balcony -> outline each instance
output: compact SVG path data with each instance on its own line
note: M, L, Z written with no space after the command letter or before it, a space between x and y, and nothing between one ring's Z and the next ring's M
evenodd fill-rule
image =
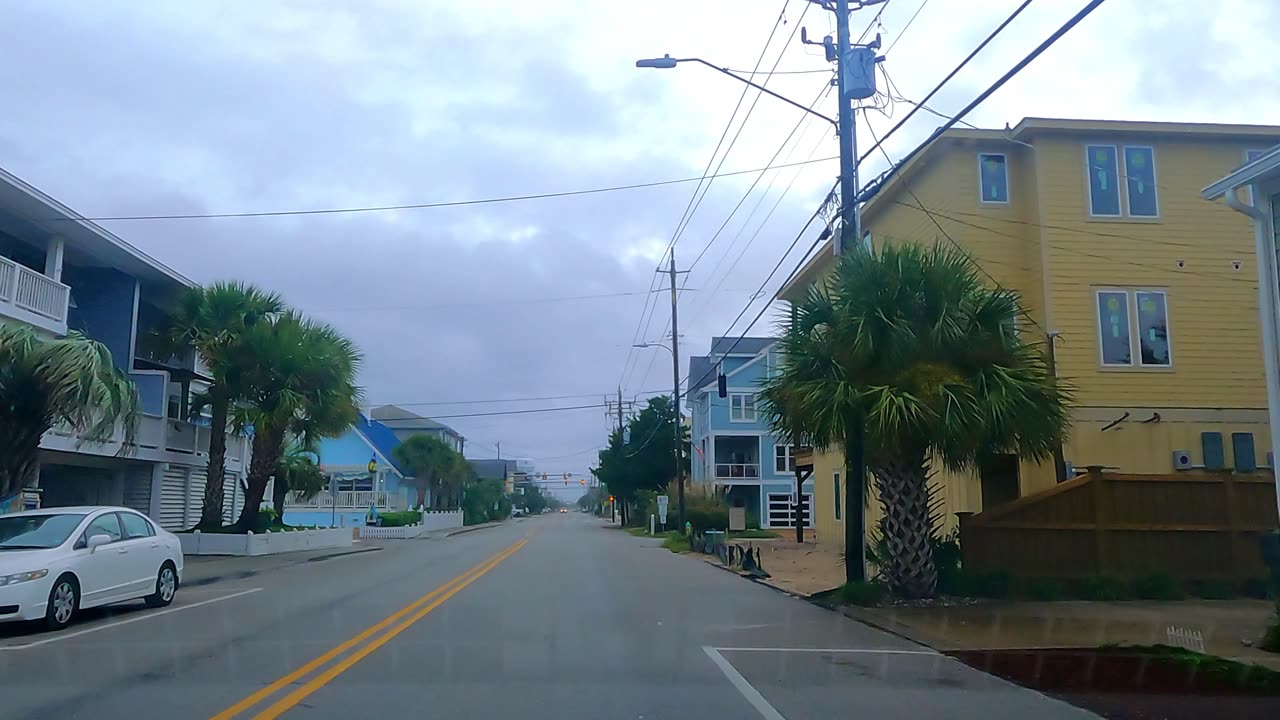
M393 511L405 509L405 497L387 491L365 490L338 491L335 496L327 491L323 491L316 496L307 500L298 501L290 497L286 500L286 508L300 510L328 510L332 509L343 510L366 510L371 507L376 507L381 511L389 510Z
M759 478L759 463L717 463L715 466L715 476L717 480L755 480Z
M67 333L67 316L70 288L66 285L5 257L0 257L0 314L59 335Z

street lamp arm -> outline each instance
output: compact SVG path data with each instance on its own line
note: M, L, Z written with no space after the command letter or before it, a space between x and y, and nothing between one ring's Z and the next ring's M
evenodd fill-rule
M836 120L792 100L729 70L699 58L672 58L668 55L661 58L637 61L635 66L666 69L683 62L697 62L791 105L805 112L820 118L836 126Z

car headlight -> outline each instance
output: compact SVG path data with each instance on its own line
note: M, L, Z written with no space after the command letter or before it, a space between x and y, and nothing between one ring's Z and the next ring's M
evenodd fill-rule
M37 570L0 576L0 587L21 583L42 578L48 575L48 569Z

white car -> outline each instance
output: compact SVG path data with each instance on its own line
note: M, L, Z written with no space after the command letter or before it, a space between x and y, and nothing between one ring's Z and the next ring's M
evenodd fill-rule
M81 609L141 598L152 608L170 605L182 580L183 558L179 539L136 511L126 508L97 506L52 508L0 515L0 622L43 620L50 629L64 629Z

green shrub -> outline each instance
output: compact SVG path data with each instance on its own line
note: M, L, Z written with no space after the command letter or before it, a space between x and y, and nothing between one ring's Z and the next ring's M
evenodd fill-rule
M1186 593L1179 582L1168 573L1158 572L1135 578L1133 582L1133 593L1138 599L1157 600L1178 600L1186 598Z
M1269 595L1269 582L1264 578L1250 578L1241 583L1240 594L1246 597L1261 599L1266 599Z
M422 516L420 512L410 510L408 511L395 511L382 513L378 516L381 522L381 527L397 527L408 526L420 522Z
M1127 599L1130 595L1129 589L1125 582L1117 578L1107 576L1098 575L1088 577L1079 583L1076 594L1082 599L1096 601L1113 601Z
M662 547L677 553L689 552L691 549L691 540L681 532L673 531L666 532L666 538L663 542Z
M1026 596L1034 600L1043 601L1053 601L1060 600L1064 594L1061 582L1053 578L1032 578L1027 580L1024 585L1023 590Z
M962 569L956 569L948 572L939 571L938 592L945 595L951 595L963 597L975 597L978 593L978 578L976 574Z
M1006 598L1011 595L1013 586L1012 577L1008 571L1002 570L994 570L975 574L973 580L973 594L980 597L993 598Z
M1191 595L1198 598L1220 600L1233 599L1236 595L1236 591L1231 583L1223 580L1192 580L1187 583L1187 589Z
M838 599L844 604L868 607L873 607L882 604L889 594L889 588L882 583L874 581L870 582L860 582L856 581L842 585L835 593Z

